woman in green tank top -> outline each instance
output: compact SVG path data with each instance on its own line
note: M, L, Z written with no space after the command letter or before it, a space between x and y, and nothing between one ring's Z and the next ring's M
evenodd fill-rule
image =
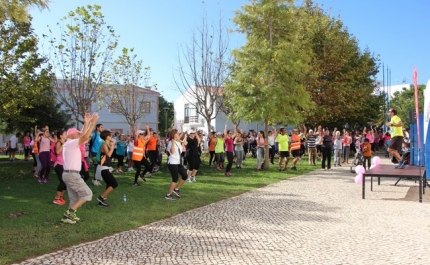
M217 168L216 168L219 172L224 166L224 151L225 153L224 146L224 138L221 132L217 132L217 137L215 145L215 162L217 166Z

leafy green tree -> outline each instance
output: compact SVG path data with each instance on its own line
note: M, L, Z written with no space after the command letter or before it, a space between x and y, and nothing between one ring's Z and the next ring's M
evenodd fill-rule
M30 114L38 106L47 103L48 99L47 95L52 95L52 75L50 66L46 62L46 58L41 57L37 50L37 39L29 23L21 23L14 21L5 21L0 23L0 121L12 121L22 123L33 123L38 118Z
M38 7L39 9L43 9L48 8L49 0L0 0L0 21L3 22L7 20L12 20L14 21L27 23L30 21L28 13L28 9L32 7Z
M50 131L54 132L60 129L66 129L70 127L74 126L74 124L71 120L71 114L62 109L60 104L56 103L55 98L52 97L52 91L50 95L46 95L47 101L41 101L40 104L35 106L31 109L27 108L21 109L19 115L27 117L31 119L31 122L23 121L15 119L9 119L5 120L4 124L3 131L7 133L22 132L28 131L33 132L35 124L40 128L45 125L49 125Z
M296 23L297 19L294 13L295 8L293 0L252 0L249 5L244 5L240 11L236 11L234 22L238 27L238 31L246 35L246 44L240 48L233 51L234 62L230 79L226 85L225 97L234 108L236 115L249 122L264 121L266 134L267 135L269 124L297 124L303 121L303 113L309 110L313 105L309 93L300 81L309 64L309 58L306 51L301 48L299 36L300 29ZM266 148L265 167L268 167L268 148Z
M163 96L159 96L159 110L158 114L159 116L159 122L163 129L159 129L160 135L162 135L166 137L168 132L169 132L174 122L174 107L172 102L168 102Z
M391 107L395 108L398 112L398 116L402 119L404 129L410 127L409 112L411 111L415 111L415 101L414 86L410 84L410 88L404 87L402 91L396 91L393 96L390 102ZM424 105L424 90L426 89L426 85L418 85L418 94L419 104L420 110Z
M105 85L100 87L99 91L99 95L110 110L123 116L127 122L130 128L135 128L135 123L146 114L145 109L146 108L145 101L147 90L141 87L142 83L149 79L150 67L142 67L142 61L137 59L137 55L133 53L134 49L123 48L122 53L114 62L111 68L106 71L106 80L112 85Z
M61 34L59 38L51 37L49 42L51 46L51 60L56 73L59 74L55 82L54 89L61 104L71 111L76 121L82 123L85 113L89 111L92 103L101 101L98 92L102 85L104 80L106 70L112 61L112 56L117 46L117 38L112 27L107 25L101 12L101 6L95 5L89 5L85 7L78 7L75 11L71 11L68 15L62 18L60 23L57 23L61 30Z
M381 108L384 104L383 97L375 96L375 81L378 70L378 60L367 48L362 52L359 47L356 38L350 34L343 24L341 20L330 17L317 5L310 0L306 0L303 6L298 9L297 16L302 29L301 34L303 49L307 50L311 58L308 70L303 81L316 107L304 114L306 121L312 124L322 123L326 125L331 124L342 124L347 123L354 124L364 119L370 121L380 116Z

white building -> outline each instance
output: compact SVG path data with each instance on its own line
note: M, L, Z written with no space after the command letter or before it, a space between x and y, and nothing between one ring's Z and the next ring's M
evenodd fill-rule
M92 102L90 108L86 111L92 113L97 111L99 114L99 118L98 123L103 124L104 129L112 130L110 131L114 132L118 132L122 134L129 134L129 126L126 121L125 117L121 114L113 111L107 106L100 102ZM144 104L144 110L145 114L142 118L137 121L137 123L141 122L141 129L145 128L145 123L148 123L151 128L158 133L159 129L159 119L158 115L159 111L159 99L160 93L156 91L146 88L137 87L140 91L142 98L139 104ZM4 135L0 134L0 149L5 146L5 143L9 140L12 135ZM76 118L72 117L72 121L77 125ZM82 123L76 126L81 127Z
M207 123L205 119L202 115L198 114L195 107L196 103L195 97L189 93L184 94L174 101L174 124L176 128L180 129L180 124L183 124L184 131L187 131L191 129L196 130L202 130L207 133L208 128ZM233 129L233 125L231 121L228 121L226 115L220 110L217 115L212 120L210 124L211 131L223 132L224 128L227 122L227 129L231 130ZM255 131L264 130L264 122L257 123L253 123L249 124L242 121L239 124L238 129L246 131L253 130ZM216 104L215 102L212 104ZM189 92L190 90L186 91Z
M144 114L136 123L141 123L141 128L145 128L145 123L148 123L151 128L158 132L159 126L159 119L158 115L159 105L159 92L149 89L149 87L144 88L136 86L135 89L137 96L136 100L137 104L142 104L136 108L143 110ZM103 124L104 129L110 130L113 132L118 132L121 134L129 134L130 130L129 126L123 114L115 111L111 108L102 100L99 101L91 102L91 106L87 110L88 113L98 112L99 116L98 123ZM108 98L109 89L113 89L111 85L102 85ZM57 85L64 86L63 91L67 90L66 86L59 80L57 80ZM72 121L77 119L72 116ZM133 93L131 89L129 93ZM75 125L79 122L75 121ZM80 123L77 127L81 127ZM62 100L58 99L59 103Z

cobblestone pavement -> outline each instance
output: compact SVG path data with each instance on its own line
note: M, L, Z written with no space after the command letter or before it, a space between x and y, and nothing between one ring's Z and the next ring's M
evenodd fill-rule
M397 179L383 179L380 186L375 185L372 193L368 188L365 201L361 199L361 186L354 183L355 174L349 173L349 167L336 167L329 171L319 170L284 181L223 201L197 209L136 229L52 253L22 262L21 264L367 264L430 264L430 206L429 202L418 203L418 194L411 200L405 200L406 195L414 185L414 181L402 180L399 186L392 186ZM425 198L430 197L428 188Z

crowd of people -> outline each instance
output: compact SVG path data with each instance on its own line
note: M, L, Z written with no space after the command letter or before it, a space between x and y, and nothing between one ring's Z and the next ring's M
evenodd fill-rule
M60 222L74 224L80 220L76 215L76 210L86 202L91 200L93 195L87 184L91 174L93 185L98 186L104 181L105 189L97 198L98 206L109 207L107 197L119 186L115 176L123 173L125 167L134 174L133 186L140 186L139 179L145 183L161 166L163 154L167 155L167 168L171 176L171 181L164 199L173 200L181 197L181 188L185 182L194 183L201 169L203 149L207 149L209 156L208 165L218 171L223 171L226 177L232 177L233 163L239 173L246 159L255 158L255 171L264 171L265 153L267 149L270 164L277 164L278 171L297 170L298 162L308 155L308 164L316 166L319 159L323 170L332 170L332 154L334 168L350 163L349 159L354 153L364 155L364 168L370 168L372 152L383 149L399 162L397 168L404 168L405 159L401 157L401 148L407 148L408 133L402 129L402 123L395 110L390 108L391 121L385 125L392 128L392 134L383 132L375 127L366 127L361 131L351 131L346 128L341 130L319 127L308 129L303 125L288 132L285 128L272 127L267 136L263 130L258 132L240 130L233 123L233 130L229 130L226 123L223 132L211 132L207 138L202 131L190 130L186 132L181 128L171 130L163 142L157 133L146 124L143 130L139 124L131 130L133 135L121 135L104 129L102 124L97 124L98 114L86 114L82 131L75 128L50 133L48 125L40 129L35 126L33 138L28 131L23 136L16 134L8 141L8 155L13 162L20 140L25 148L25 160L29 161L30 154L33 158L33 176L41 184L48 183L52 164L58 179L58 185L52 202L59 205L66 204L65 196L66 190L70 203ZM94 172L90 172L91 165L94 165Z

